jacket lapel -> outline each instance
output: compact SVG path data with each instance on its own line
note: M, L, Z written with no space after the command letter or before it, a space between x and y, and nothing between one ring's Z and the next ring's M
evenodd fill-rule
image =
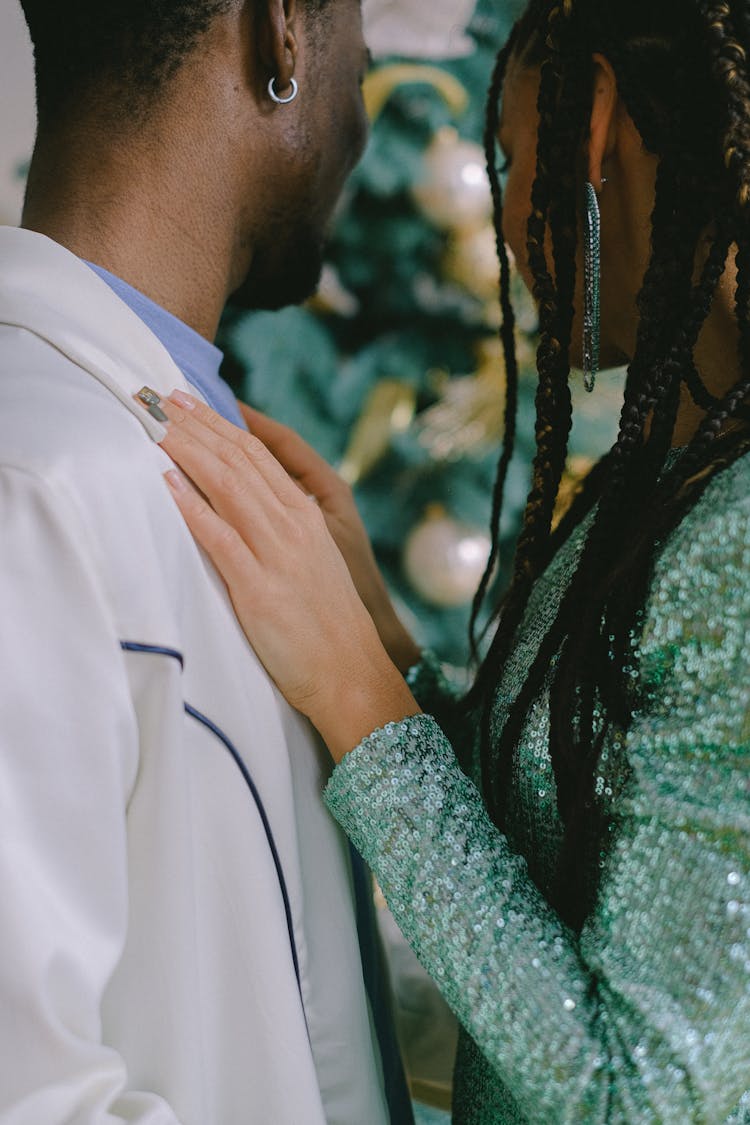
M75 255L46 236L18 228L0 226L0 323L25 329L44 339L105 386L140 422L156 443L164 437L164 429L133 396L145 385L165 398L173 389L192 390L162 344L132 310L119 299L106 283Z

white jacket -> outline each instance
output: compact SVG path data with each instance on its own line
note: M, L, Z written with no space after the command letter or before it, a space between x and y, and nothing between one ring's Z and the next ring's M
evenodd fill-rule
M307 723L287 706L258 663L234 615L222 582L192 540L161 477L170 462L156 443L164 431L131 396L145 384L164 394L186 382L158 340L92 271L62 247L35 233L0 227L0 943L0 1125L177 1125L383 1125L387 1120L378 1053L362 979L347 846L319 798L329 770L327 754Z

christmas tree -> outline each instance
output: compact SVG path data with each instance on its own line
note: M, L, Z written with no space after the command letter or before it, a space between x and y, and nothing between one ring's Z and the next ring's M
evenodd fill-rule
M488 558L491 497L501 442L504 401L504 368L499 340L498 268L489 189L481 145L487 88L495 55L520 7L518 0L481 0L467 30L474 47L467 56L425 67L395 59L380 61L366 84L366 99L374 121L368 151L349 184L334 228L321 293L310 305L273 314L227 312L220 341L228 356L228 374L239 393L259 408L294 427L350 480L392 593L414 635L456 669L466 665L469 606ZM508 579L515 539L528 488L534 429L534 307L518 278L514 282L522 373L518 446L507 483L497 588ZM583 472L610 442L616 389L604 387L586 403L577 390L571 478Z

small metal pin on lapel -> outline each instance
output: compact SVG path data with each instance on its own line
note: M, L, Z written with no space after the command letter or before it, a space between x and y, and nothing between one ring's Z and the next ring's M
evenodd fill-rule
M153 418L162 423L168 422L168 418L160 406L161 398L156 392L147 386L144 386L137 394L137 398L141 401Z

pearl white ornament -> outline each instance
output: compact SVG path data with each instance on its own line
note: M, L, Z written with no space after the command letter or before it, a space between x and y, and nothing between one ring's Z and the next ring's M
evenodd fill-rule
M487 224L482 227L458 230L450 241L444 260L443 267L445 276L461 285L479 299L486 302L499 300L500 282L500 266L497 251L496 233L493 224Z
M454 519L439 504L429 507L423 521L412 531L407 540L404 555L404 568L411 585L423 600L439 608L456 608L470 604L486 567L491 547L489 535Z
M422 174L414 189L414 196L423 213L438 227L448 230L474 229L486 225L492 218L493 204L484 151L478 144L460 139L455 129L448 127L439 130L424 156Z
M474 41L465 31L475 10L477 0L430 0L429 5L423 0L363 0L362 9L366 42L375 58L396 56L434 60L467 57L476 49Z

